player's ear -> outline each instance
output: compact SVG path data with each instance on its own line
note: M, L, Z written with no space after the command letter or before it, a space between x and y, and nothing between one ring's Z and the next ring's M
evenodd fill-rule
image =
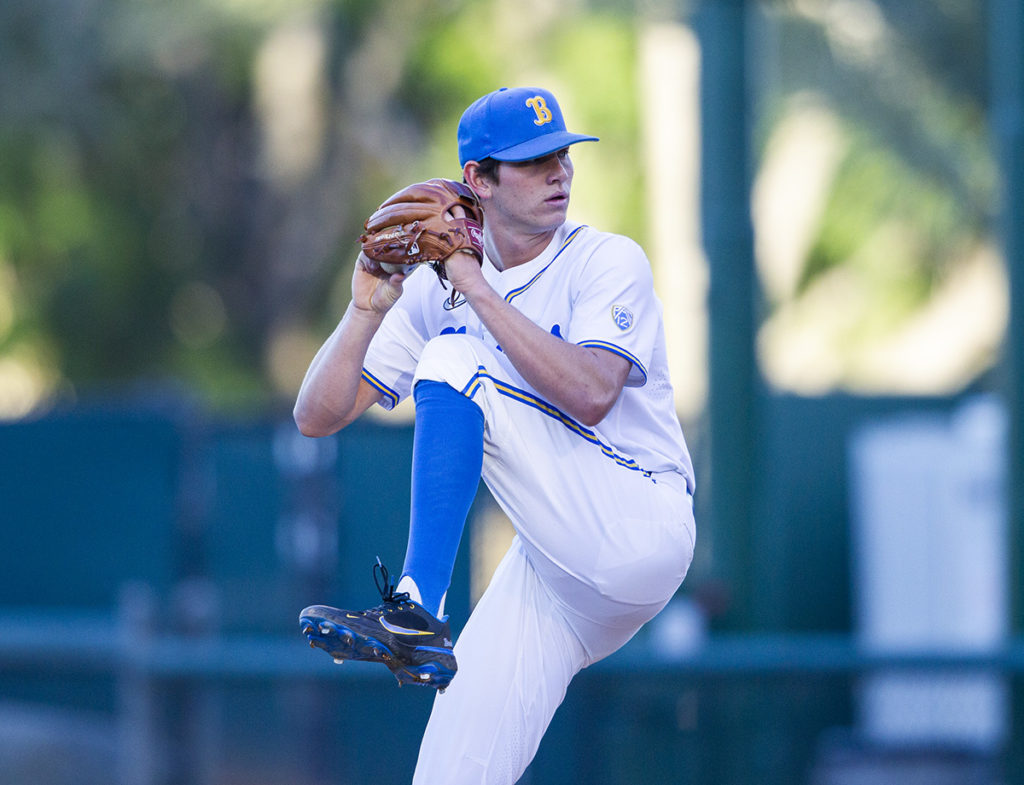
M482 174L480 170L479 162L471 160L466 163L463 169L463 177L465 182L476 194L481 200L486 199L490 194L493 183L490 179Z

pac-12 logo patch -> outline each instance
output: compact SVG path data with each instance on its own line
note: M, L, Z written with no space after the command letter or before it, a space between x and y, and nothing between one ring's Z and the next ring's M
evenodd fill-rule
M613 321L618 328L623 331L627 331L632 327L634 318L630 309L622 305L614 305L611 311Z

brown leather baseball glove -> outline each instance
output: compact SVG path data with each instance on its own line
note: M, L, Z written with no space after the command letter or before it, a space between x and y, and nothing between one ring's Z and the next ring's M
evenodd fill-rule
M438 178L406 186L386 200L365 222L365 231L359 238L364 255L378 264L384 275L410 272L418 264L425 264L431 267L444 285L446 280L445 261L455 252L471 252L482 264L483 250L483 214L475 194L464 183ZM449 213L454 206L462 206L466 217L456 218Z

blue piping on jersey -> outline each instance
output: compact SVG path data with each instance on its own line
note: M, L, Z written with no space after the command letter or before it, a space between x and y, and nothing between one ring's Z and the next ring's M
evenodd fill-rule
M367 370L363 367L361 377L369 384L377 390L384 396L390 400L392 409L399 403L399 397L398 393L390 388L374 376Z
M632 363L641 373L643 377L643 381L641 385L646 384L648 376L646 370L641 362L636 356L616 345L605 341L597 340L588 340L579 343L578 346L601 348L626 359Z
M489 373L484 366L478 366L478 370L460 392L471 400L481 387L483 379L489 379L499 393L533 408L562 423L565 427L601 449L604 454L623 467L639 472L646 477L652 477L652 472L642 469L634 459L621 456L598 438L594 431L582 425L555 407L533 394L513 386L496 378Z
M511 303L513 299L523 293L548 269L571 242L575 239L582 229L586 228L586 225L581 225L571 232L563 242L561 246L552 259L546 266L537 273L526 283L521 286L514 289L505 295L504 299L507 303Z

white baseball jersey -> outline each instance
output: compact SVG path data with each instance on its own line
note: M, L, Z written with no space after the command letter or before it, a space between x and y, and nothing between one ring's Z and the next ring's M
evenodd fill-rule
M535 323L559 337L579 345L604 349L628 359L632 365L625 389L605 419L592 429L583 428L539 398L506 358L503 370L512 386L533 397L536 405L550 407L552 416L564 419L566 427L578 430L582 438L598 439L611 458L650 473L679 473L693 492L693 469L674 407L674 398L668 374L661 305L654 293L650 265L642 249L628 238L568 222L560 228L546 250L530 262L500 272L485 259L483 269L486 281L506 300ZM364 366L364 378L381 392L380 404L389 409L410 393L416 365L427 340L452 332L469 334L500 350L472 309L460 298L454 308L448 303L450 292L443 289L437 277L424 269L406 279L403 294L385 318L370 347Z
M495 290L536 324L565 340L610 351L628 359L632 365L625 389L602 423L588 429L546 401L523 380L467 303L447 304L450 296L430 271L417 271L406 280L403 294L385 317L365 358L363 378L381 392L380 404L390 409L422 378L447 383L475 402L484 414L483 480L516 529L517 535L454 646L460 670L444 695L437 695L420 750L413 785L513 785L522 775L576 671L620 648L669 601L683 580L693 555L695 528L692 505L693 471L675 411L666 366L661 306L653 292L650 266L640 247L626 238L566 223L538 258L500 273L485 259L483 273Z

